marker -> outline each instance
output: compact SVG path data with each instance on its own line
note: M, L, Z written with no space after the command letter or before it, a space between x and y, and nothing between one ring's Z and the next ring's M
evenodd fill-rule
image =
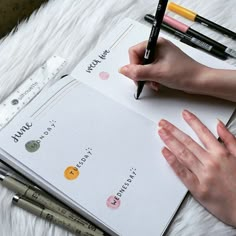
M64 227L64 228L69 230L77 235L86 236L93 236L98 235L94 233L94 232L79 225L75 222L63 216L48 209L43 206L38 204L38 205L23 197L18 196L20 195L15 195L12 200L13 204L33 214L49 221L60 226Z
M9 176L7 171L1 168L0 169L0 182L6 187L18 194L22 195L27 198L37 203L38 204L42 205L51 210L69 219L74 221L78 225L93 231L96 235L104 235L104 233L92 224L85 220L81 217L75 214L69 210L60 203L45 193L38 189L32 186L30 186L15 178L11 176Z
M177 36L181 39L180 41L193 47L202 49L203 50L210 54L219 58L223 60L226 60L227 58L227 54L223 52L219 51L212 46L192 36L186 34L174 28L168 24L164 22L162 22L161 28L166 31ZM154 16L150 14L146 14L144 18L147 22L152 23L153 23Z
M210 28L219 32L233 39L236 39L236 33L230 30L215 23L207 19L200 16L196 13L190 10L183 7L172 2L168 4L168 9L192 21L198 22L199 23Z
M163 21L164 22L168 24L174 28L177 29L182 32L197 38L202 41L211 45L218 50L225 53L230 56L236 58L236 51L230 48L229 48L222 44L196 31L188 26L169 16L165 15Z
M154 60L155 52L157 41L158 36L160 31L161 23L162 23L165 12L167 6L168 0L159 0L158 6L157 7L156 12L153 23L147 46L146 50L145 51L143 62L143 65L149 64L153 62ZM146 81L138 81L138 85L136 99L138 99L143 89L145 82Z

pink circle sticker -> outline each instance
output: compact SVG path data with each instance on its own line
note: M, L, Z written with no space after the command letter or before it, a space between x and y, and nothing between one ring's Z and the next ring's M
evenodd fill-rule
M109 79L110 76L108 72L100 72L99 75L100 79L105 80Z
M115 196L113 195L111 196L107 199L106 204L108 208L115 209L119 208L120 204L121 204L120 199L119 199Z

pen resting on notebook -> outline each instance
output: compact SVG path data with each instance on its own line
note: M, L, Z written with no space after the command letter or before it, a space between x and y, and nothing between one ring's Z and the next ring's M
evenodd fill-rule
M175 2L172 2L168 4L168 9L188 19L199 23L203 25L221 33L233 39L236 39L236 33L220 25L205 18L190 10L174 3Z
M98 236L101 234L97 234L93 231L85 228L77 224L73 221L55 212L50 210L39 204L36 204L26 198L22 197L18 195L15 195L12 200L13 204L14 204L29 212L33 214L49 221L60 226L64 227L64 228L69 230L77 235L84 236Z
M186 34L164 22L163 21L160 28L180 38L181 39L180 41L189 45L193 47L198 48L220 59L225 60L227 59L227 54L216 49L213 46L206 43L190 35ZM154 16L150 14L146 14L144 18L147 22L152 23L154 18Z
M169 16L165 15L164 19L163 20L164 22L181 31L182 32L197 38L213 46L219 51L223 52L227 54L232 57L236 58L236 51L230 48L229 48L222 44L202 34L183 23Z
M86 228L93 230L93 231L103 235L103 232L97 228L92 224L85 220L81 217L77 215L72 212L67 208L62 206L63 205L42 191L26 184L22 182L11 176L9 176L7 171L3 169L0 168L0 180L2 184L11 190L18 194L23 195L27 198L35 202L44 206L49 209L62 215L65 217L70 219L74 221L78 224Z

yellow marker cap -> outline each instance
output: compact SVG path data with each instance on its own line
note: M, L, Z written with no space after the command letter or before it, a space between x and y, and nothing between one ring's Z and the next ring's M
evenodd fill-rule
M190 20L195 21L196 15L198 15L194 12L187 9L176 4L172 2L171 1L168 5L168 8L169 10L174 12Z

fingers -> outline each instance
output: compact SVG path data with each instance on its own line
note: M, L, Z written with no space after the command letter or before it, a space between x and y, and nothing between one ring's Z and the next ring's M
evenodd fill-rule
M134 46L129 49L129 54L130 64L142 64L143 57L146 49L147 43L147 41L143 41L145 42L142 42Z
M165 158L175 173L180 179L183 183L191 192L194 191L199 183L199 181L196 175L190 171L189 170L189 169L185 167L180 163L176 157L171 151L166 148L163 148L162 153Z
M195 157L198 158L201 163L202 164L203 164L205 157L206 151L190 137L169 122L165 120L161 120L159 123L159 127L165 128L167 130L181 143L190 151L193 153L194 153Z
M129 64L129 65L124 66L119 69L119 72L129 78L135 81L153 81L157 82L158 74L158 66L156 63L154 71L152 64L144 65Z
M129 54L130 64L142 64L143 59L147 45L147 41L144 41L136 45L129 48ZM161 50L165 45L170 43L169 41L161 37L159 39L158 37L157 48L156 48L159 52L161 47ZM163 49L162 51L164 51Z
M143 59L145 52L147 44L147 40L134 46L129 49L129 56L130 64L124 66L119 69L119 72L129 78L135 81L153 81L157 82L157 78L161 76L160 75L162 71L161 68L162 68L154 59L154 62L148 65L142 65ZM163 51L165 43L168 41L162 38L159 38L158 41L158 45L160 45L156 48L156 52L159 51L158 55L156 55L157 59L161 57L160 52Z
M152 89L156 91L158 91L160 87L160 85L158 83L154 82L147 82L146 85L148 86Z
M184 110L182 114L184 119L194 131L196 133L200 140L208 151L216 152L218 151L222 151L222 147L216 138L206 126L193 114L186 110Z
M219 122L217 126L217 132L219 136L228 150L231 154L236 155L236 139L233 134L231 134L225 126L222 121L219 121Z
M164 128L160 128L158 132L161 138L168 148L183 166L195 174L198 173L200 168L201 168L202 164L199 160L193 153L193 152L189 150L186 146L173 136L172 132Z

